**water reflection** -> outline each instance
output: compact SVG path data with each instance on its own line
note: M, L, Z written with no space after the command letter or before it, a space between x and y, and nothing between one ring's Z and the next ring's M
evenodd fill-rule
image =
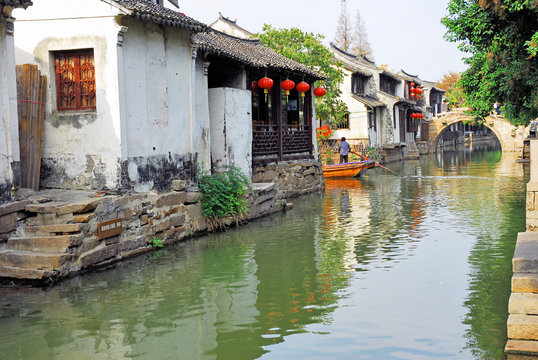
M47 290L34 289L0 290L0 358L4 359L287 359L291 358L330 359L362 358L367 359L502 359L513 249L517 232L524 229L525 176L521 164L514 164L514 158L495 149L480 153L475 146L472 152L449 153L388 165L403 176L395 176L380 169L370 170L363 179L328 180L325 193L296 199L294 210L254 222L240 229L195 240L66 282Z

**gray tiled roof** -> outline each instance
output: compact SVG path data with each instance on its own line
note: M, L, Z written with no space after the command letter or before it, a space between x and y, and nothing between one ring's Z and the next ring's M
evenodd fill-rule
M280 71L287 71L301 74L312 77L314 79L323 79L324 77L304 65L290 59L261 44L258 39L242 39L231 36L215 30L205 33L199 33L195 35L194 41L202 50L215 55L225 57L249 66L262 69L272 69Z
M16 8L21 7L25 8L33 4L31 0L0 0L0 5L11 6Z
M208 26L181 13L167 8L161 5L155 4L149 0L113 0L116 2L132 11L131 17L144 22L150 22L162 25L176 27L194 31L208 31Z
M351 97L366 105L373 108L378 107L383 107L387 105L385 103L374 98L366 95L360 95L352 94Z

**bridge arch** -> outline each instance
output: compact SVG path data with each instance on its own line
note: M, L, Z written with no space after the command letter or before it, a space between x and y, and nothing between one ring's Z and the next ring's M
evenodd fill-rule
M499 141L503 152L511 152L522 151L524 138L528 136L529 132L528 127L520 126L515 126L502 116L493 117L489 115L485 120L483 125L489 128L495 134ZM445 129L451 125L459 122L468 121L472 118L465 114L463 109L441 114L435 117L430 121L428 146L431 152L435 152L435 147Z

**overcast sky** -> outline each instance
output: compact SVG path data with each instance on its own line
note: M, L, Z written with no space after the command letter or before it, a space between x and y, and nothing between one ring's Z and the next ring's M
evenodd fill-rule
M446 29L439 21L447 13L446 8L449 0L347 0L348 11L353 22L358 9L366 25L369 40L373 49L376 65L389 64L389 69L396 70L402 69L410 74L417 75L424 80L436 81L449 71L462 72L466 67L462 60L463 55L455 44L446 42L443 38ZM208 25L218 18L219 11L226 17L237 21L238 25L254 33L261 31L264 22L278 28L297 27L305 31L324 35L326 45L333 41L340 10L340 0L180 0L180 11Z

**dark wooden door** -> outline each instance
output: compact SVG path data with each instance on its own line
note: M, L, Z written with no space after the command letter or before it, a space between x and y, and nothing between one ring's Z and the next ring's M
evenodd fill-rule
M21 187L39 190L40 170L42 150L45 105L46 93L46 76L42 76L36 65L25 64L16 66L17 95L19 127L20 165L21 177Z
M405 140L406 126L405 110L400 110L399 113L399 121L400 139L400 143L405 143L406 139Z

